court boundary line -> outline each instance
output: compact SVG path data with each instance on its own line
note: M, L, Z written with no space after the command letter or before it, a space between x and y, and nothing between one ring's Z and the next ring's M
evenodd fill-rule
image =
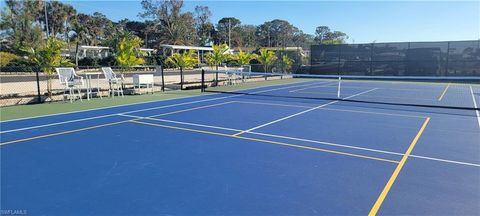
M129 122L133 120L140 120L145 119L149 120L166 122L170 123L194 126L199 127L211 128L216 129L237 132L243 131L240 129L236 129L224 127L201 124L186 122L155 118L149 116L145 117L125 114L115 114L118 116L128 117L133 119L126 120L98 125L91 126L83 128L76 129L68 131L64 131L51 134L40 135L38 136L4 142L5 143L0 143L0 146L5 145L37 139L60 135L78 132L93 129L125 123ZM291 140L293 140L312 143L330 146L373 152L391 155L403 156L403 154L401 153L383 150L362 147L335 143L308 139L285 136L263 133L250 131L245 133L250 134ZM480 164L451 160L431 157L411 154L409 157L421 159L430 160L448 163L463 165L469 166L480 167ZM222 104L211 104L212 105L205 105L209 107Z
M251 132L245 132L245 134L250 134L271 137L285 139L307 142L325 145L346 148L367 151L386 154L392 155L403 156L403 154L401 153L394 152L382 150L368 148L356 146L340 144L336 143L321 141L305 139L279 135L270 134L250 131ZM208 125L195 123L180 121L171 120L158 118L149 117L145 117L130 115L118 114L125 117L135 118L132 120L144 120L144 119L148 120L165 122L177 124L194 126L199 127L211 128L235 132L240 132L243 130L239 129L217 126Z
M448 90L450 86L450 83L448 83L444 90L438 98L438 101L441 101L445 95Z
M43 138L67 134L83 131L93 129L109 126L128 122L136 119L127 119L129 120L116 121L108 123L102 124L92 125L94 126L83 127L75 129L57 132L30 137L0 142L0 146L11 144ZM140 117L139 119L147 118L148 117L163 116L178 113L201 109L210 107L223 105L227 104L234 103L234 101L227 101L225 102L212 104L196 107L180 110L154 115L145 117ZM134 117L132 116L125 116L125 115L122 117ZM115 115L118 116L122 116L119 114Z
M269 125L288 119L305 113L324 107L329 105L334 104L343 100L347 99L363 94L373 91L378 89L379 88L375 88L365 91L349 96L348 97L326 103L319 106L296 113L279 119L269 122L263 124L246 130L238 133L234 135L237 136L243 134L243 133L252 131Z
M404 155L400 161L381 192L376 201L372 207L368 215L373 216L377 214L390 190L393 185L407 160L408 160L409 156L413 150L428 124L430 120L430 117L427 117L421 127L412 141Z
M54 116L67 114L71 114L85 112L107 109L121 107L133 105L138 105L150 103L154 103L158 102L175 100L180 99L199 97L202 97L206 95L198 94L200 95L193 95L182 97L166 99L162 100L158 100L139 102L126 104L116 105L105 107L101 107L89 109L81 110L66 112L50 114L36 116L20 118L1 121L1 123L4 123L17 121L33 119L38 118ZM256 87L241 89L237 91L250 90L261 88L264 88L277 86L284 85L291 85L305 83L312 82L312 80L306 80L297 82L289 83L284 83L265 86ZM215 95L220 94L222 93L212 93L209 95ZM314 83L317 84L319 83ZM313 85L315 84L310 84Z
M25 138L7 141L5 142L1 142L0 145L1 146L17 143L22 142L38 139L67 134L83 131L100 128L103 127L120 124L131 121L133 120L129 119L127 120L119 121L108 123L97 125L86 127L70 130L58 132L47 134L41 135Z
M53 126L84 121L97 119L102 118L111 117L120 113L112 113L113 114L100 115L86 118L82 118L71 120L52 123L21 128L18 128L4 131L0 131L0 134L8 133L27 130L40 128ZM158 107L154 107L137 110L134 110L125 112L121 112L120 114L126 114L146 111L173 107L192 104L211 101L236 97L243 96L241 95L233 95L231 96L226 96L215 98L210 98L201 100L197 100L186 102L170 104ZM261 93L271 91L281 90L286 88L290 88L299 87L293 84L299 84L307 82L312 82L310 81L303 81L303 82L283 84L268 86L267 87L277 86L284 85L288 85L283 87L277 88L258 91L252 93ZM62 115L62 113L58 114L54 114L46 116L40 116L34 118L54 116L58 115ZM318 83L303 84L299 86L304 86L317 84ZM261 88L266 88L264 87L256 87L251 89L241 89L244 90L249 90ZM82 111L75 111L75 113L79 112L96 111L94 110L86 110ZM204 95L190 96L193 97L199 97ZM170 100L181 99L181 98L168 99ZM166 100L159 100L155 102L164 101L168 101ZM213 95L222 94L218 93L216 94L211 94ZM137 105L135 104L127 104L130 105ZM63 113L64 114L72 114L70 113ZM16 119L19 120L25 120L23 119ZM107 109L106 107L101 109ZM122 106L127 106L125 105L119 105Z
M472 85L468 86L470 87L470 90L472 98L474 104L474 108L476 108L475 112L477 117L477 120L479 128L480 130L480 112L479 112L475 97Z
M236 100L235 102L237 103L248 104L255 104L259 105L274 106L288 107L297 108L304 108L308 109L310 108L314 108L314 106L309 106L295 105L283 104L273 103L265 102L247 101L240 101Z
M398 161L375 157L357 154L338 151L319 148L287 143L281 142L254 138L239 136L234 135L202 130L172 126L152 123L139 121L135 120L131 120L130 122L134 123L147 125L160 127L179 130L214 135L239 139L254 141L258 142L274 144L278 145L298 148L311 150L330 153L335 154L360 158L380 161L398 164Z
M404 154L402 153L384 150L368 148L364 147L335 143L323 141L301 138L286 136L264 133L251 131L244 134L250 134L262 136L278 138L282 139L293 140L323 145L345 148L378 153L386 154L390 155L403 156ZM147 119L148 120L166 122L176 124L186 125L199 127L210 128L228 131L236 132L243 131L239 129L225 127L208 125L203 124L172 120L157 118L118 114L127 117L134 118L138 118L137 120ZM411 154L409 157L421 159L430 160L461 165L479 167L480 169L480 164L459 161L439 158L417 155ZM422 118L425 119L426 117Z
M329 108L321 107L323 108L318 108L318 110L328 110L342 112L362 113L376 115L380 115L395 116L402 117L419 118L423 119L427 117L425 116L410 115L404 114L386 113L380 112L376 112L357 110L343 109ZM283 104L271 103L261 102L241 101L236 101L234 102L249 104L269 105L274 106L296 107L301 108L315 108L312 106L302 106Z
M164 119L149 117L142 117L138 116L128 115L118 114L121 115L121 116L133 118L137 120L144 120L144 119L148 120L165 122L177 124L193 126L200 127L217 129L222 130L237 132L242 131L239 129L229 128L218 126L214 126L210 125L200 124L188 122L184 122L172 120Z
M379 96L369 95L365 95L362 97L377 98L394 99L410 99L420 101L438 101L435 99L429 99L415 98L401 97L397 97ZM298 93L301 93L315 95L331 95L331 93L315 92L306 91L302 91ZM381 90L385 88L377 88L377 89ZM388 90L387 88L386 90Z
M58 132L46 134L30 137L2 142L0 142L0 146L22 142L31 140L60 135L72 133L81 131L103 127L111 125L115 123L122 123L130 121L128 120L124 121L120 121L104 124L97 125ZM131 112L126 112L114 114L109 114L106 116L117 116L120 114L125 114L158 109L171 107L175 107L180 105L191 104L208 101L237 97L242 95L234 95L232 96L228 96L216 98L212 98L198 101L194 101L177 104L173 104L160 107L155 107L146 109L130 111ZM178 110L170 112L148 116L146 117L152 117L161 116L194 110L232 103L235 101L227 101L227 102L211 104L198 107L188 108L189 109ZM257 93L280 90L283 89L293 88L297 86L291 86L288 84L290 86L286 86L278 88L270 89L259 91ZM46 126L35 126L33 127L29 127L25 129L18 129L2 132L4 133L9 132L7 133L31 129L40 128ZM53 124L48 124L48 126L59 125L65 123L51 123ZM311 84L305 84L301 86L309 85L313 85L318 83L313 83ZM97 117L93 119L98 119Z
M416 89L398 88L392 88L380 87L376 87L379 89L397 91L420 91L425 92L438 93L438 90L426 89L422 89L418 88ZM311 92L309 91L302 91L308 89L321 88L336 87L338 86L313 86L311 87L296 90L288 91L291 92L299 91L304 92ZM340 88L353 89L369 89L373 87L361 87L343 86ZM342 79L342 82L349 82L347 81L343 81ZM465 84L463 85L467 85L469 84ZM455 84L450 84L453 85Z

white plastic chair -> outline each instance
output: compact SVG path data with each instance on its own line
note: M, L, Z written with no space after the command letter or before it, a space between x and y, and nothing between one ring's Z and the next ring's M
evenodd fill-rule
M77 97L82 101L81 89L84 85L83 77L76 75L74 68L55 68L56 71L59 78L60 83L64 86L63 99L68 98L72 103ZM76 89L77 93L74 93Z
M110 94L113 98L115 95L116 92L117 94L117 96L124 96L122 84L123 84L123 78L119 80L116 76L116 75L110 67L103 67L101 68L104 74L106 80L108 81L109 85L109 96Z
M229 68L225 66L224 65L225 72L226 70L227 78L227 85L236 85L238 79L242 79L241 75L243 70L243 68Z
M242 82L245 82L251 78L251 65L242 65Z

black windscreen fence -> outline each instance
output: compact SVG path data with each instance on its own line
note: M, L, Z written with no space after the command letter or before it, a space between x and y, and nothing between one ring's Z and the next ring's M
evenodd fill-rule
M329 74L358 75L387 76L480 76L480 40L473 40L471 41L422 42L379 43L358 44L322 45L313 45L311 48L311 65L308 71L312 74Z

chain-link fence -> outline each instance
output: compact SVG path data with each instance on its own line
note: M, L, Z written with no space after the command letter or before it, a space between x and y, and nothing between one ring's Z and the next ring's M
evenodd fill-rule
M62 83L54 69L56 67L51 67L53 73L47 74L42 72L41 68L34 66L23 66L19 67L0 67L0 106L7 106L23 104L41 103L51 101L55 101L64 100L69 92L67 87ZM122 91L126 94L142 94L154 92L173 90L199 88L201 81L201 71L197 69L183 69L180 73L180 69L163 69L161 66L152 66L124 67L111 67L121 81ZM85 99L92 97L109 96L109 90L113 87L105 77L100 67L83 66L74 70L82 82L75 91L81 90L79 96ZM145 78L150 82L153 80L153 85L143 85L140 80ZM93 91L96 94L88 94Z
M422 42L382 43L358 44L324 45L315 45L311 47L311 64L307 72L314 74L337 74L360 75L417 76L480 76L480 40L473 40L471 41Z

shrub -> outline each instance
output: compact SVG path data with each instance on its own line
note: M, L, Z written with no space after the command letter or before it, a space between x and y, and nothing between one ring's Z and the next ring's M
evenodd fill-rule
M22 60L22 57L16 55L12 53L6 52L0 52L0 66L5 66L9 65L13 62L18 62Z

